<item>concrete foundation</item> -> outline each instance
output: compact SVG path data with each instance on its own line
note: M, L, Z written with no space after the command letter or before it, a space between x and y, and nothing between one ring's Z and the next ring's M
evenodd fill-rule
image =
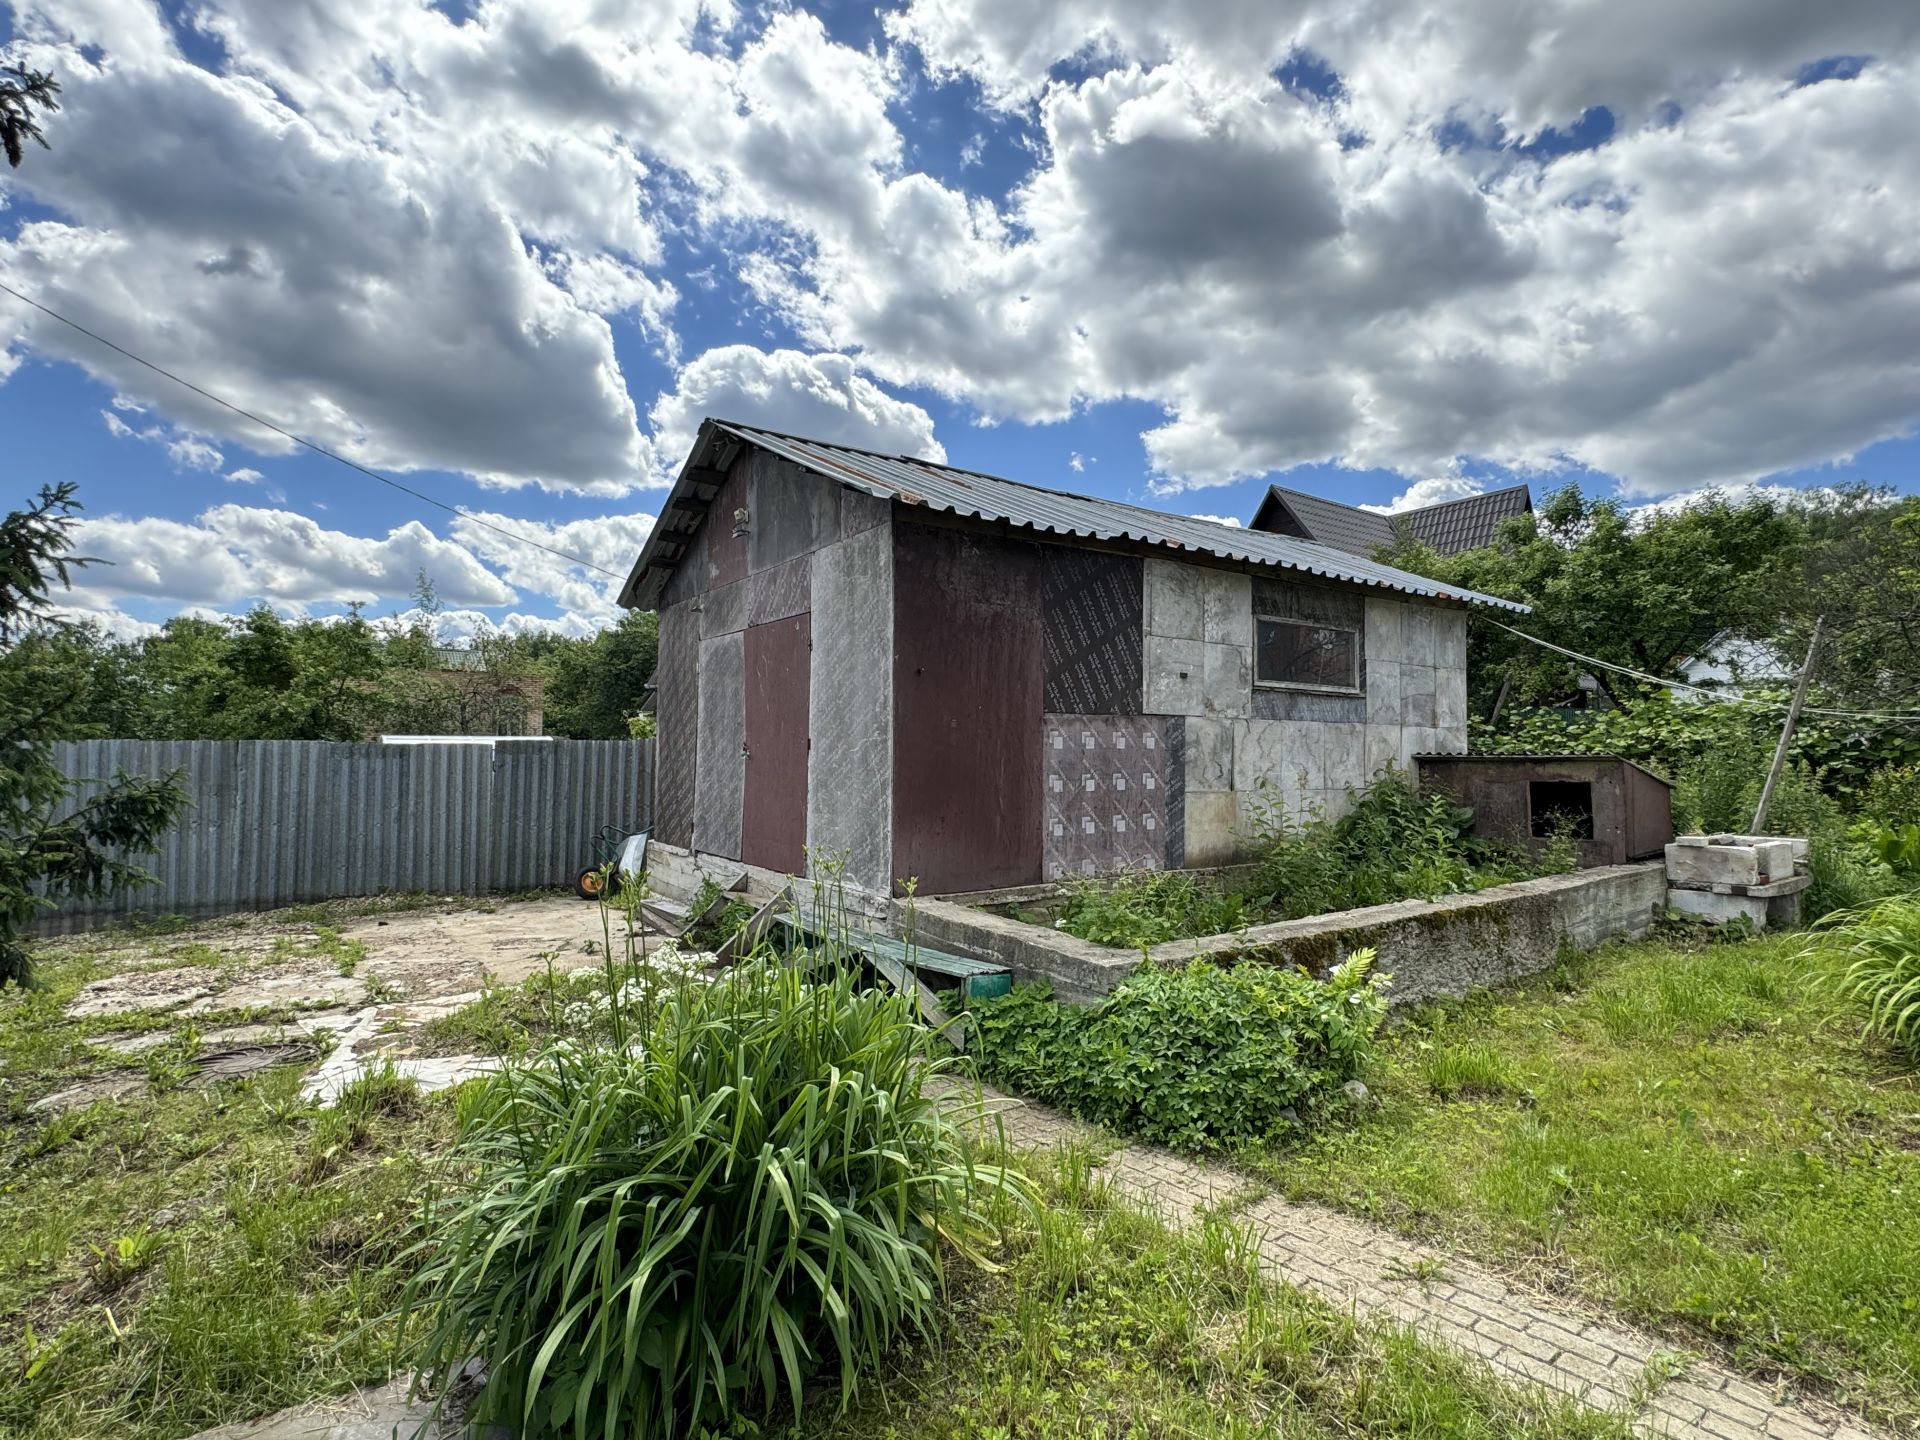
M1549 968L1564 941L1584 949L1611 937L1645 935L1668 892L1662 864L1648 861L1526 881L1432 902L1410 901L1248 928L1233 934L1168 942L1146 952L1157 963L1182 964L1196 959L1293 965L1321 974L1359 948L1375 948L1378 968L1394 976L1389 1003L1401 1005L1516 980ZM1009 966L1019 981L1049 981L1060 1000L1094 1004L1142 964L1141 954L1093 944L1044 926L999 916L947 898L919 901L910 917L916 939L930 946ZM899 934L910 918L898 904L892 918ZM1056 893L1043 887L1022 892L1031 901Z
M1678 911L1718 924L1744 919L1758 929L1796 925L1801 921L1803 894L1813 883L1808 870L1809 841L1803 838L1722 834L1680 836L1665 848L1665 873L1669 884L1668 905Z

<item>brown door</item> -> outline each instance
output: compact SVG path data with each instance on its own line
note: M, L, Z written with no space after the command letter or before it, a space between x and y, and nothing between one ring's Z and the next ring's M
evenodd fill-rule
M747 749L741 859L747 863L790 874L804 874L809 737L808 726L810 679L810 614L803 613L787 619L748 627L745 633L745 729Z

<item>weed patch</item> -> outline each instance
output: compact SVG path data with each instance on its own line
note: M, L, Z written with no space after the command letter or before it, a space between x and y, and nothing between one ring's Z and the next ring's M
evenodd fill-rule
M1098 1007L1057 1005L1046 988L1021 986L1007 997L973 1004L981 1075L1018 1093L1050 1101L1089 1121L1185 1148L1216 1148L1264 1138L1357 1073L1386 1008L1381 986L1370 973L1372 952L1362 950L1320 982L1299 971L1249 964L1223 969L1199 963L1176 969L1148 965L1125 981Z

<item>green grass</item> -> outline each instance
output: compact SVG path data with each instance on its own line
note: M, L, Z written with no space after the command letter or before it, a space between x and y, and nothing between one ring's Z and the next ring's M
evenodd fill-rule
M193 1038L180 1030L164 1056L115 1057L85 1043L86 1034L131 1027L117 1020L70 1021L59 1008L99 967L85 956L55 956L42 967L46 990L0 994L0 1311L0 1435L10 1440L167 1440L385 1376L388 1335L366 1324L391 1308L399 1282L382 1267L400 1243L433 1154L451 1132L451 1102L398 1095L375 1079L358 1088L339 1109L314 1113L298 1100L299 1069L279 1068L251 1081L192 1090L174 1084L173 1066ZM27 1115L26 1104L91 1072L145 1068L150 1084L134 1095L51 1120Z
M1084 1156L1048 1173L1049 1202L1034 1222L1017 1228L999 1276L955 1271L952 1320L939 1336L902 1355L883 1385L864 1388L853 1410L837 1416L829 1403L804 1412L791 1433L812 1440L1012 1440L1016 1437L1183 1437L1187 1440L1244 1440L1249 1437L1551 1437L1627 1437L1624 1418L1585 1410L1569 1400L1496 1383L1479 1367L1392 1324L1357 1324L1350 1313L1260 1279L1246 1235L1224 1220L1180 1234L1089 1181Z
M1480 1258L1542 1286L1571 1291L1664 1330L1683 1346L1718 1350L1752 1373L1798 1375L1875 1414L1910 1424L1920 1419L1920 1087L1893 1048L1861 1036L1861 1013L1797 956L1802 940L1793 936L1687 950L1654 943L1601 951L1530 988L1429 1009L1383 1035L1371 1082L1383 1105L1369 1121L1257 1156L1257 1168L1293 1197L1319 1199Z

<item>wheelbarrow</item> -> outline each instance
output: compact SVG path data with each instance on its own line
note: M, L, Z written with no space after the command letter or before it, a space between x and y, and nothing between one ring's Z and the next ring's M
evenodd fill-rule
M650 831L628 832L620 827L609 825L602 827L594 842L595 863L579 872L575 882L576 895L585 900L599 900L603 894L617 891L624 878L630 876L637 877L644 872Z

